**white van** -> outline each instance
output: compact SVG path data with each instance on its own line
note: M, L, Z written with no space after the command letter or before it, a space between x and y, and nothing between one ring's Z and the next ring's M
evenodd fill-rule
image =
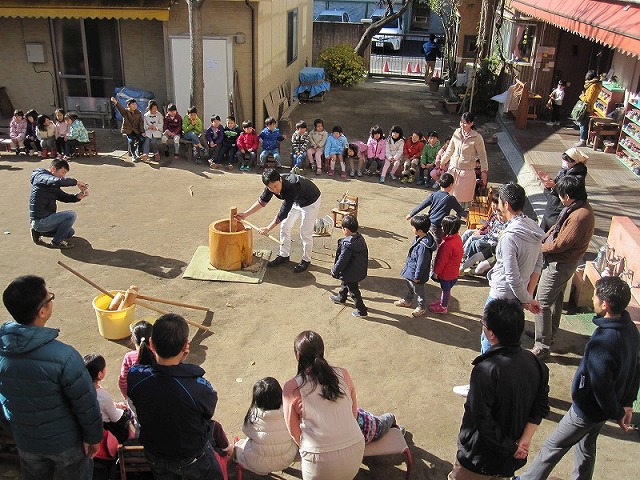
M402 42L403 26L403 21L402 16L386 23L382 28L378 34L373 37L372 42L372 46L378 48L390 47L395 51L400 50ZM372 13L371 18L372 22L376 22L385 16L385 9L377 9Z

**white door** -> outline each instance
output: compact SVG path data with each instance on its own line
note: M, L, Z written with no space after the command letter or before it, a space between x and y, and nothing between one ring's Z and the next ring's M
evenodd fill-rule
M199 112L199 116L203 121L205 128L209 125L209 117L214 114L220 115L223 125L225 117L229 115L229 102L233 89L233 80L232 43L230 39L224 38L203 38L203 52L204 102L205 112ZM182 116L186 114L189 105L191 78L190 44L189 37L170 37L170 48L172 69L173 89L174 95L173 100Z

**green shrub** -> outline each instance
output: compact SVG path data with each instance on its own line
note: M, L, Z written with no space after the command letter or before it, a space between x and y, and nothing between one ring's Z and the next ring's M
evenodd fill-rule
M363 80L366 73L366 69L362 58L356 54L352 47L346 44L339 44L330 47L323 51L320 55L319 65L325 69L326 78L331 82L335 83L348 87L354 85Z

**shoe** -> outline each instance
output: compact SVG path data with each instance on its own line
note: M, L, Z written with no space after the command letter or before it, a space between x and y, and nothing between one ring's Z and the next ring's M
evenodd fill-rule
M374 175L380 175L381 171L377 169L376 169L374 173Z
M555 127L556 126L560 126L561 122L560 124L560 121L556 121L558 122L554 122Z
M401 183L406 184L408 180L408 176L403 176L400 181Z
M440 188L440 186L438 182L434 182L434 184L430 187L435 190L436 190Z
M65 240L62 241L58 243L52 241L50 245L51 245L52 248L63 249L68 249L73 248L73 245Z
M218 164L211 160L210 159L209 164L211 169L216 169L220 166Z
M322 170L319 168L317 169L316 170L316 175L318 175L318 176L322 174Z
M468 394L470 389L470 385L468 384L466 385L462 385L453 387L453 393L460 396L467 397Z
M179 155L177 154L175 154L173 158L174 160L178 160L179 159Z
M340 175L340 176L342 179L346 179L347 178L347 174L346 171L342 171Z
M347 298L343 299L338 295L332 295L331 297L330 295L330 300L337 304L344 304L346 303L346 299Z
M354 171L350 171L349 175L352 179L353 178L355 177L355 173Z
M581 140L575 144L574 143L574 147L585 147L586 145L586 140Z
M423 308L420 307L416 307L411 313L412 317L417 318L415 317L420 317L426 315L427 311Z
M358 310L354 310L353 312L352 310L352 316L359 318L367 317L369 313L365 312L359 312Z
M380 184L384 184L385 182L385 177L381 176L379 180L379 182Z
M140 156L140 160L144 162L146 162L148 160L148 156L147 154L143 154Z
M167 157L170 155L168 148L164 153L164 156Z
M425 184L425 180L424 179L420 179L416 182L414 183L419 186L420 186Z
M401 299L394 302L395 307L396 306L401 307L411 308L411 302L408 301L404 299Z
M433 313L443 314L448 313L448 308L443 306L439 303L438 304L429 306L429 310Z
M40 243L41 235L40 233L31 228L30 232L31 234L32 241L36 244L38 244Z
M278 266L278 265L289 262L289 258L288 256L286 257L278 255L274 260L271 261L266 264L270 267Z
M201 164L203 163L202 159L198 156L196 156L195 159L195 164Z
M415 179L414 175L410 175L407 180L407 183L414 183L414 179Z
M370 169L366 169L365 172L366 175L368 176L372 176L372 173Z
M477 275L482 275L491 268L491 265L489 261L485 260L479 262L475 269L474 273Z
M327 173L328 176L332 176L334 175L334 171L333 170L329 170Z
M227 164L226 167L227 170L233 170L234 166L233 164Z
M545 361L550 358L550 353L549 349L544 349L540 347L536 346L530 350L540 361Z
M359 169L357 172L357 176L360 177L364 176L363 175L361 171Z
M397 179L397 177L395 175L391 174L390 177L392 181L396 181Z
M429 302L429 307L434 306L440 304L441 299L437 299L435 300L430 303Z
M555 122L546 122L546 125L549 126L554 126L555 124Z
M295 274L296 273L300 273L304 271L309 267L310 263L310 261L301 260L299 264L295 266L293 270Z

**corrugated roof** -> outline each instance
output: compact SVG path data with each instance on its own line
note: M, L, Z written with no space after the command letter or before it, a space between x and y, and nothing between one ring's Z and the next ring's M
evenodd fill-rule
M5 17L32 18L104 18L127 19L142 19L168 21L171 0L27 0L0 0L0 16Z

